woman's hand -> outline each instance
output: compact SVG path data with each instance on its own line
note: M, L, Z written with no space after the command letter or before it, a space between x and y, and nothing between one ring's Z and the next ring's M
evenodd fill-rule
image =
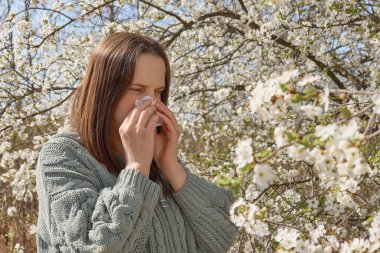
M161 133L157 134L157 128L154 132L155 136L154 147L154 159L159 168L165 173L170 168L174 168L178 163L177 156L178 158L178 146L180 131L178 124L174 115L172 111L163 103L157 100L155 104L156 109L157 109L156 113L162 120L163 124Z
M148 177L150 172L150 164L153 158L154 152L154 143L156 126L159 116L154 114L157 110L146 101L144 101L140 107L136 107L131 110L119 128L119 134L121 139L124 152L127 163L127 167L133 167L141 172Z

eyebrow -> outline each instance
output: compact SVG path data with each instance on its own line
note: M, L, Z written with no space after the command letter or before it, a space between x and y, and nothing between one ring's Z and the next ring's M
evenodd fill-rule
M139 83L134 83L131 85L136 85L139 86L144 87L147 86ZM160 86L162 87L156 88L159 89L165 89L165 86Z

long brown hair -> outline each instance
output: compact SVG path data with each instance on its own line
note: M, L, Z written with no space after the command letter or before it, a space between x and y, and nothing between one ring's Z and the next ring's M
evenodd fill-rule
M127 32L116 32L103 39L92 51L82 84L76 89L69 119L70 124L77 130L79 135L83 142L85 148L102 164L114 175L117 177L123 168L120 165L119 159L112 150L110 138L110 127L111 117L119 100L125 92L131 85L133 79L137 57L144 53L149 53L161 57L164 61L166 66L165 81L165 89L161 94L161 101L167 105L170 83L170 67L168 58L162 46L156 41L146 36L139 34ZM166 184L156 164L153 159L151 167L149 178L161 184L165 195L171 194L172 188Z

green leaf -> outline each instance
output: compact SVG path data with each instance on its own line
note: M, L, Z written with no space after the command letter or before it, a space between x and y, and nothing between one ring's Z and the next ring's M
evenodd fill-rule
M280 89L284 92L288 91L287 83L281 83L280 85Z
M216 180L216 185L219 187L230 186L231 184L231 180L227 177L226 176L222 176Z
M313 141L313 145L324 146L325 142L326 141L320 141L322 140L318 137L315 137Z
M263 220L265 218L263 214L261 213L255 213L253 217L255 218L253 219L259 220Z
M343 9L344 5L343 3L335 2L329 6L330 11L331 10L334 10L338 12L338 13Z
M361 128L366 128L366 127L368 124L368 120L365 120L365 119L361 121L360 123L361 127L360 125Z
M304 90L304 94L305 93L302 98L305 100L309 100L315 98L318 93L316 89L314 87L310 87L310 88Z
M351 4L350 3L349 8L348 8L344 11L351 16L355 16L356 15L362 11L364 10L361 8L357 8L355 5Z
M297 139L299 139L300 135L295 133L293 133L289 131L284 131L284 133L287 137L289 142L291 142Z
M261 158L266 157L271 154L271 151L269 149L266 149L262 150L256 154L255 155L256 157Z
M326 196L324 195L323 195L319 198L319 202L322 206L324 204L326 200Z
M320 117L319 120L322 123L320 124L326 125L330 123L331 121L333 116L332 113L328 112L323 113Z
M295 51L292 49L288 49L290 50L285 50L287 51L283 52L282 56L283 54L284 59L288 59L294 57L295 55Z
M305 146L305 147L312 148L313 146L312 141L311 141L309 136L304 136L299 143Z
M233 186L240 186L241 182L242 181L238 178L235 178L231 180L232 187Z
M242 168L240 168L240 171L245 174L247 174L253 170L252 164L250 163L249 163Z
M366 221L369 223L372 223L373 222L375 218L375 214L371 215Z
M342 107L340 110L340 112L339 117L342 118L351 118L352 116L352 112L346 107Z
M294 103L298 103L302 101L302 95L301 95L298 93L296 93L293 97L292 95L291 101Z
M231 182L234 194L236 195L238 194L240 190L241 180L239 178L235 178L231 180Z

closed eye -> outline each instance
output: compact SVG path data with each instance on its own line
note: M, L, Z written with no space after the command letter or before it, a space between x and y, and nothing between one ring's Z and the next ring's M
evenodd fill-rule
M131 90L139 92L142 92L144 90L142 89L131 89ZM158 93L162 94L164 91L163 90L161 91L155 91Z

